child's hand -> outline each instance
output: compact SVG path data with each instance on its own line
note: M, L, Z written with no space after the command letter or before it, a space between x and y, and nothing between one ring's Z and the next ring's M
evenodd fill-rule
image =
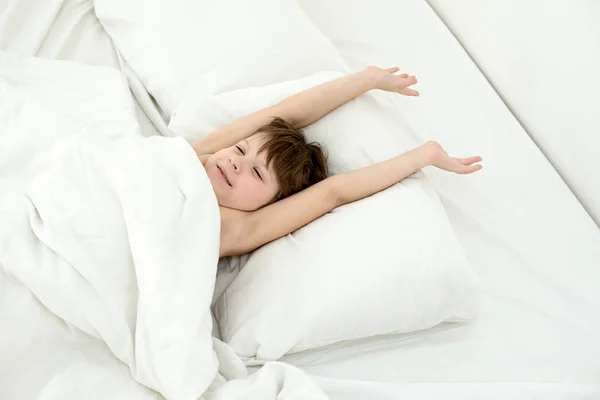
M429 158L429 164L441 169L459 174L470 174L480 170L482 166L474 163L480 162L482 158L478 156L466 158L457 158L449 156L439 143L431 141L424 144L427 146Z
M363 74L372 81L374 88L390 92L396 92L403 95L410 96L419 96L419 92L408 87L417 83L416 77L404 73L399 75L394 74L399 71L399 67L384 69L374 66L370 66L363 70Z

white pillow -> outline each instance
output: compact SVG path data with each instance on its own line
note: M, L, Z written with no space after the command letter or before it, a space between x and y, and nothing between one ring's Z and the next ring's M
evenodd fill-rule
M95 8L98 17L124 58L141 80L168 118L187 92L193 96L211 95L234 89L269 84L302 77L326 69L347 71L346 65L331 42L318 30L294 1L270 0L170 0L95 0Z
M240 356L260 360L275 360L286 354L345 340L398 332L405 332L429 328L443 321L468 319L474 317L478 301L478 282L466 260L435 191L423 173L419 172L391 188L361 201L340 207L303 228L255 251L215 304L215 311L223 339L231 345ZM332 173L351 170L401 154L416 145L409 128L386 101L387 97L364 95L333 112L305 130L308 139L320 141L328 150ZM339 75L335 73L320 73L304 79L266 87L233 91L205 101L180 107L171 122L174 131L194 139L245 114L277 102L291 94Z

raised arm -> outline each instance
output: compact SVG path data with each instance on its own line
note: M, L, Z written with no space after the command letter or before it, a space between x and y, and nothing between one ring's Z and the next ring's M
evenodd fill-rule
M383 69L376 67L368 67L361 72L350 74L324 83L298 93L285 99L280 103L248 115L211 133L205 137L194 142L192 146L198 155L212 154L224 148L232 146L238 142L256 133L259 128L271 122L274 117L282 118L297 128L302 128L311 124L347 102L373 89L385 90L411 96L417 96L418 92L408 87L416 83L416 78L406 74L394 75L398 68Z
M378 89L413 96L418 96L418 92L407 87L417 83L416 78L407 74L393 75L399 71L397 67L386 69L370 66L360 72L344 76L321 84L290 97L282 102L290 111L288 122L298 129L310 125L337 108L371 90Z
M469 174L481 169L481 165L473 165L481 160L481 157L459 158L450 157L436 141L427 143L392 159L356 170L331 177L314 185L303 191L252 213L248 213L243 231L232 253L239 254L250 252L261 246L296 230L311 222L339 206L362 199L390 187L424 167L430 165L449 171L461 174Z

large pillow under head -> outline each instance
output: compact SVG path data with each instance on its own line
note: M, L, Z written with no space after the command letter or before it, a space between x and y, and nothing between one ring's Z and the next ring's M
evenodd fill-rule
M386 190L360 201L342 206L304 227L255 251L215 303L215 311L223 339L231 345L240 356L260 361L277 359L286 354L342 341L378 335L426 329L442 322L470 319L475 315L478 301L478 282L465 257L434 189L421 171ZM411 131L385 96L377 97L367 94L337 109L305 130L308 140L320 142L328 151L331 172L335 174L359 168L398 155L418 145ZM177 109L170 125L170 129L192 141L219 127L255 110L272 105L299 91L336 77L340 73L319 73L303 79L269 86L239 90L183 104Z

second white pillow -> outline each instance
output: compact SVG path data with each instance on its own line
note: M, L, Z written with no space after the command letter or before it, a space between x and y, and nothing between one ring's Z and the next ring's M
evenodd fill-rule
M234 89L270 84L298 78L326 69L345 71L347 66L329 39L320 32L294 1L268 0L170 0L95 0L95 7L98 17L125 59L163 110L167 120L184 98L209 96Z

